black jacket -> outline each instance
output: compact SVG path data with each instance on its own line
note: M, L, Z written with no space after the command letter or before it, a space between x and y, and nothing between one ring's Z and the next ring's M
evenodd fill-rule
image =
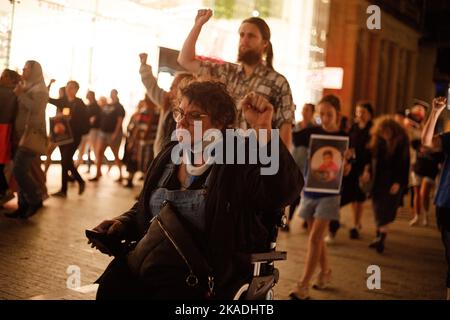
M372 194L374 198L381 198L389 195L391 186L395 183L398 183L402 189L406 188L408 184L410 168L410 161L409 144L407 140L399 143L393 153L389 155L385 142L380 142L377 154L372 157L372 167L373 183Z
M49 99L49 103L50 103L56 106L61 113L65 107L70 109L70 117L69 124L71 128L74 140L75 141L79 141L83 135L88 133L90 129L89 114L88 110L86 106L80 98L76 98L72 101L68 101L65 97L60 99Z
M214 164L211 171L212 175L206 201L206 225L203 243L207 244L205 258L213 269L216 290L225 289L233 277L245 270L248 271L251 266L248 259L243 258L249 253L269 251L267 247L269 234L265 222L286 206L293 202L299 195L304 183L303 178L294 160L282 142L279 140L279 171L273 176L264 176L260 174L261 164L227 165ZM117 218L125 225L129 239L141 239L146 233L149 227L150 218L149 199L165 167L171 160L170 156L175 143L171 143L164 149L152 163L148 171L146 180L138 202L127 212ZM152 248L141 248L142 252L136 255L142 257L151 253Z
M17 110L17 98L13 92L13 90L9 88L4 86L0 86L0 103L1 107L0 114L0 124L13 124L14 120Z

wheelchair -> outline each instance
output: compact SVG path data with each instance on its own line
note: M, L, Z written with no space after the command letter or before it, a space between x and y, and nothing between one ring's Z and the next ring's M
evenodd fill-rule
M276 212L273 218L269 218L265 223L269 227L269 251L262 253L255 253L250 255L250 261L253 266L253 273L251 277L241 285L239 286L237 291L232 298L232 300L274 300L274 290L273 290L279 279L279 270L275 266L273 262L287 260L287 251L276 251L276 242L278 234L278 229L285 226L287 223L287 217L283 211Z
M220 297L227 300L274 300L274 293L273 289L279 280L279 272L274 265L275 261L287 260L287 252L281 251L276 251L276 241L279 227L283 227L287 223L287 218L284 212L278 211L264 216L263 223L269 231L268 237L266 238L268 251L260 253L254 253L249 255L249 259L253 267L253 272L246 273L245 278L240 278L233 281L231 286ZM123 289L122 285L130 285L128 292L132 292L137 289L129 282L129 278L133 278L127 265L124 258L129 251L133 250L136 245L136 241L122 240L118 243L107 242L103 239L89 238L100 247L106 249L112 255L116 257L106 269L110 271L104 273L97 282L101 279L103 283L113 283L105 285L105 289L101 290L101 298L97 294L97 299L116 299L123 294ZM107 291L112 290L112 294ZM117 280L119 284L115 284Z

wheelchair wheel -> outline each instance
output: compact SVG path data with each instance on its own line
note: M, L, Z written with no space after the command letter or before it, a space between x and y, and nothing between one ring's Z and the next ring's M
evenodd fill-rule
M274 300L274 292L271 288L267 293L265 299L265 300L269 300L270 301Z
M247 283L243 285L242 285L235 295L234 294L233 300L245 300L245 297L249 287L249 284Z

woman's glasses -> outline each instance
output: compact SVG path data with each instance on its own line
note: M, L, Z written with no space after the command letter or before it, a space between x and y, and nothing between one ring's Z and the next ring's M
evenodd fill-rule
M203 118L208 116L208 114L199 112L200 111L194 111L185 113L181 108L174 108L172 112L173 112L173 116L174 120L178 123L182 121L184 119L186 120L188 124L193 125L195 121L201 121L202 119Z

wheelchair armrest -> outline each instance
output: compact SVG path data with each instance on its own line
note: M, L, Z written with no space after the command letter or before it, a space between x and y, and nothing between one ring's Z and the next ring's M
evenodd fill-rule
M261 253L251 254L250 256L250 260L252 264L257 263L273 261L276 261L287 260L287 252L285 251L272 251L274 252Z

